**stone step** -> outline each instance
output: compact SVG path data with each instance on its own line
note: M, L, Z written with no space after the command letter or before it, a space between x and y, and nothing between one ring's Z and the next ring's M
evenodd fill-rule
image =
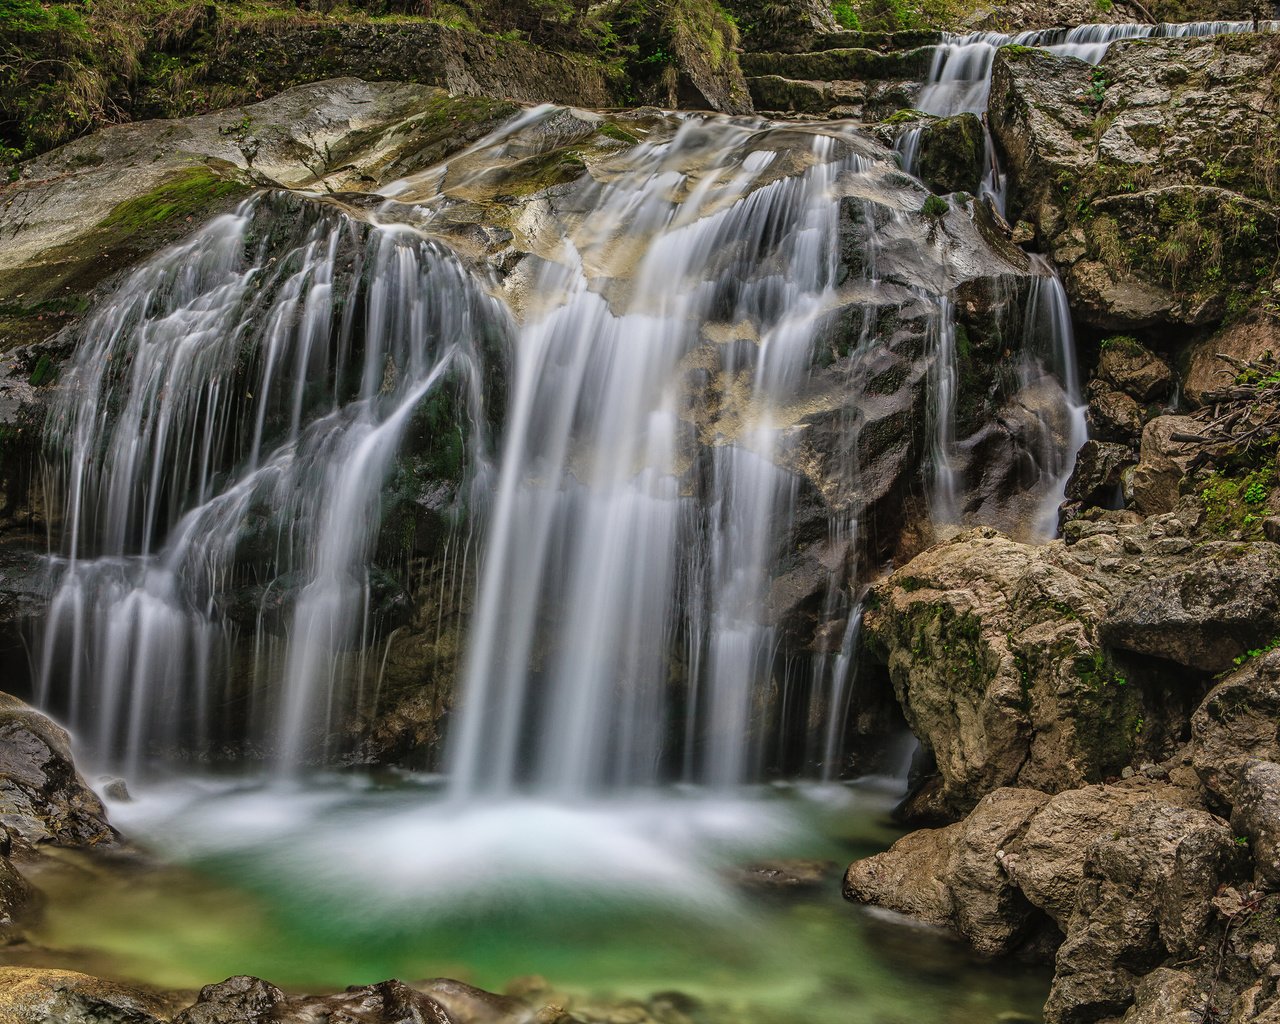
M744 73L752 77L774 76L797 81L836 81L923 80L931 68L935 47L925 46L909 50L884 53L866 48L835 49L792 54L776 53L750 53L742 55L741 62Z
M803 114L827 115L837 108L856 108L859 112L866 93L866 84L859 82L833 82L796 80L770 75L747 79L754 106L759 111L787 112Z

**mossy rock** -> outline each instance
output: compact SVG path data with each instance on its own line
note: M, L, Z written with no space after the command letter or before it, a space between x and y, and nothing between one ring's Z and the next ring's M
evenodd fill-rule
M983 162L985 139L981 121L972 113L963 113L955 116L933 120L922 128L917 153L917 174L928 187L938 193L966 192L976 194L980 187L984 171Z

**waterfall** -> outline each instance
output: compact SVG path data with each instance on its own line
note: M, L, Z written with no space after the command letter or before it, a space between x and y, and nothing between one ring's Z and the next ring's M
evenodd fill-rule
M754 777L761 731L756 703L772 665L775 637L760 613L767 603L770 569L788 532L797 480L778 465L779 424L774 413L808 374L815 341L837 284L838 178L867 165L831 135L810 134L807 173L777 178L767 132L689 119L670 141L636 147L613 179L587 196L595 219L564 263L545 266L532 289L563 297L553 311L524 325L519 339L505 442L464 679L465 704L450 740L450 777L457 793L507 790L519 783L565 795L658 781L668 727L685 736L682 769L689 779L727 786ZM610 301L591 282L609 252L634 254L624 295ZM722 402L718 422L697 424L690 382L714 382ZM682 699L671 700L670 651L684 649L688 684ZM712 454L695 463L699 429ZM708 168L700 181L688 169Z
M947 258L951 229L921 221L918 190L886 175L883 153L848 127L801 128L725 118L671 117L651 140L625 147L512 219L524 249L487 264L446 246L489 194L592 126L573 112L547 107L529 110L449 163L388 186L382 204L264 192L133 271L85 322L50 415L47 454L61 518L49 561L52 596L41 642L40 702L64 714L104 758L136 772L154 758L244 756L273 760L286 772L344 756L353 720L378 712L380 680L408 582L384 580L392 482L466 436L450 507L466 528L447 540L450 579L474 579L475 591L443 753L455 796L531 791L568 798L677 780L724 788L761 778L768 766L838 777L854 698L865 536L858 450L864 380L894 364L931 396L924 486L939 522L969 522L955 421L961 360ZM1011 290L998 305L1023 323L1022 388L1052 396L1026 497L1056 508L1077 437L1055 410L1080 401L1062 285L1041 265L1020 314ZM778 591L799 544L804 533L806 599L819 624L797 640ZM829 433L833 493L817 495L804 467L812 415ZM882 312L912 340L892 355L877 326Z
M350 711L350 656L370 627L370 588L364 564L379 524L379 493L408 424L426 395L448 378L474 397L481 358L477 337L504 324L500 310L448 253L404 228L370 229L323 205L258 196L133 273L87 322L49 416L48 443L62 501L62 537L51 560L55 583L44 632L39 696L43 704L62 708L71 724L135 771L156 748L208 749L240 733L292 765L320 756L329 726ZM254 664L245 667L235 645L242 631L255 639ZM256 608L234 605L244 593L256 594Z

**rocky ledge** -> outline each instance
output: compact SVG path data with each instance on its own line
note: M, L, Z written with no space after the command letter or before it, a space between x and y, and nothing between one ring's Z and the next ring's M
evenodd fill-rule
M1274 1021L1280 1012L1276 959L1280 931L1280 546L1264 538L1259 522L1274 503L1274 439L1261 452L1232 444L1231 455L1171 430L1181 462L1128 464L1128 475L1161 476L1173 509L1149 515L1074 501L1063 539L1040 547L1021 544L988 529L967 530L925 551L872 588L866 615L869 677L892 689L921 745L912 791L900 810L908 819L942 826L911 832L888 851L850 865L844 887L847 898L884 907L954 931L983 954L1054 961L1056 978L1044 1013L1047 1024ZM1246 473L1260 482L1245 504L1224 502L1221 481ZM1080 483L1098 452L1086 450L1077 469L1076 494L1090 489ZM1264 401L1257 390L1238 382L1255 413Z

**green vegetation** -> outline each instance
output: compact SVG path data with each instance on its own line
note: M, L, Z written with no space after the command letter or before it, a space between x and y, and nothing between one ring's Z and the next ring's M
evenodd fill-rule
M1243 654L1236 657L1233 662L1236 667L1239 667L1248 661L1270 652L1277 650L1280 646L1280 636L1274 638L1267 644L1263 647L1248 650Z
M861 29L861 22L851 0L835 0L831 7L832 15L841 28L850 31L857 31Z
M1206 524L1213 533L1223 536L1240 536L1243 540L1262 537L1262 521L1273 512L1265 506L1276 483L1275 469L1269 464L1242 475L1230 476L1215 472L1201 488L1199 494L1206 513Z
M972 11L973 5L962 0L837 0L832 5L832 12L838 22L845 28L873 32L919 31L957 26L964 15Z
M266 87L282 88L292 74L254 42L300 28L332 33L334 43L341 43L344 25L433 25L487 35L494 39L524 41L592 63L618 79L626 76L652 88L638 90L635 101L664 101L675 93L676 65L721 70L736 60L739 33L735 20L716 0L465 0L445 3L434 0L47 0L0 0L0 175L18 162L107 124L134 118L185 116L260 98ZM335 59L331 68L319 57L307 66L307 79L351 72Z
M949 205L947 201L941 197L936 195L931 195L925 199L920 211L924 216L936 219L944 217L949 210Z
M178 218L200 213L212 203L244 190L244 186L234 181L217 177L204 166L188 169L150 192L126 201L115 207L102 223L101 227L121 229L129 233L160 225Z

